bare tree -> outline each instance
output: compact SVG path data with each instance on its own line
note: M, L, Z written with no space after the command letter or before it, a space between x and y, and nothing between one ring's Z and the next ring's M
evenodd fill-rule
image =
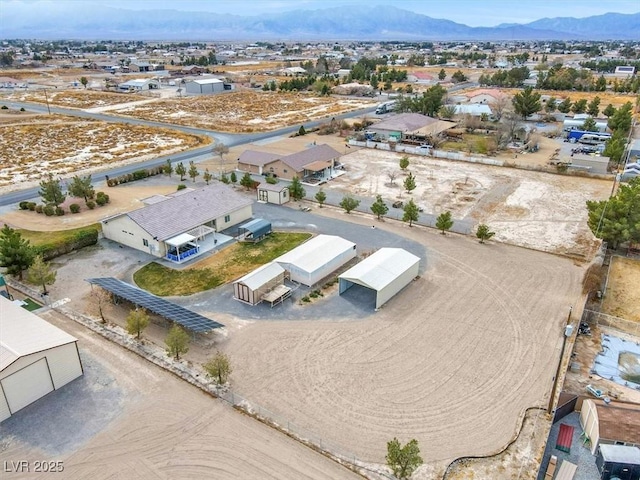
M224 155L225 155L230 152L229 151L229 147L223 143L219 142L218 142L214 145L212 150L214 154L218 155L220 158L220 173L224 172L223 171Z
M510 104L508 96L502 94L498 94L498 96L491 102L489 104L495 118L499 121L507 111Z
M519 117L513 113L508 113L503 118L499 127L496 138L499 149L503 149L517 136L518 130L521 129Z
M103 323L107 323L106 322L105 314L107 313L109 307L112 303L112 295L107 291L101 288L96 287L91 289L90 297L90 301L92 312L98 315L101 319Z
M398 175L398 171L396 170L387 170L386 173L388 180L389 178L390 185L395 185L395 180L397 179Z
M482 124L480 117L471 115L470 114L466 114L463 119L462 124L467 131L467 132L472 133L477 129L481 128Z

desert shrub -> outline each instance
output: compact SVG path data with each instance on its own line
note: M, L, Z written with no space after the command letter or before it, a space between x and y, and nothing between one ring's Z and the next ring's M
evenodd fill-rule
M114 179L108 179L107 181L107 185L108 187L112 187L116 185Z
M25 112L26 111L24 107L21 107L20 110L21 112Z
M309 294L309 297L314 298L314 299L318 297L318 295L315 290L313 291Z
M266 176L266 183L271 184L277 184L278 182L277 178L276 178L272 176L268 176L267 178Z
M97 192L96 197L96 202L98 206L103 206L109 203L109 195L108 195L103 192Z
M90 208L88 209L93 210L95 208L96 204L93 200L88 200L86 203L87 208Z
M55 211L53 206L49 205L47 205L43 208L43 212L46 216L50 216L54 215Z
M22 210L27 210L28 208L28 203L30 202L23 201L19 203L19 209Z
M180 184L177 186L177 190L179 191L187 188L185 184Z
M36 205L35 209L36 213L42 214L43 212L43 205L39 204L40 205Z
M5 105L4 105L0 108L3 110L7 110L9 108Z
M148 172L145 170L139 170L132 173L134 181L143 179L147 177L148 176Z
M76 214L80 212L80 205L76 203L69 205L69 209L72 214Z
M309 297L310 296L306 296L302 297L301 301L307 303L309 303L311 301Z
M35 211L36 205L36 203L34 202L28 202L27 206L28 210L33 211Z
M59 207L59 206L55 208L55 212L56 216L63 216L65 214L65 210L61 207Z

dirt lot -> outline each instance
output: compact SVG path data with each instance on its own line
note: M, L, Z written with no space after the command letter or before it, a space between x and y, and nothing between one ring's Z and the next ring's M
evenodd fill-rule
M640 322L640 260L632 258L628 258L617 256L613 256L611 261L607 286L602 305L602 312L607 314L634 321Z
M99 107L103 107L143 100L147 99L147 97L131 94L126 94L111 92L102 92L83 89L67 89L63 90L46 90L46 97L45 90L25 91L18 90L2 98L13 101L44 103L48 102L53 105L83 109Z
M122 404L110 406L119 412L117 417L100 432L74 447L72 451L46 452L16 438L3 437L0 459L9 462L22 460L35 461L51 460L64 462L64 479L108 478L163 478L170 479L206 478L223 479L233 478L254 479L355 479L359 477L330 460L280 433L238 412L182 381L56 313L47 313L45 318L78 338L81 353L90 353L122 392ZM51 474L9 474L5 472L2 479L50 478ZM68 439L55 437L60 431L54 431L49 442L54 445L68 443ZM79 408L89 416L92 405L83 405ZM93 389L105 389L99 378Z
M388 202L398 199L405 201L411 198L427 212L438 214L446 210L451 211L454 217L488 224L496 233L496 240L551 252L590 256L598 245L586 225L587 213L585 203L587 199L602 199L607 197L611 186L608 181L556 175L530 171L443 160L420 156L411 156L409 169L416 177L417 188L408 195L401 186L405 176L400 175L394 186L390 186L386 171L393 170L399 171L398 162L402 155L378 150L363 149L341 158L348 173L329 183L326 188L344 189L359 195L372 196L380 194Z
M66 176L79 171L92 171L116 163L145 160L165 154L181 151L209 143L209 139L172 130L160 128L109 123L54 115L23 116L12 114L0 115L0 141L3 145L3 154L0 166L0 188L23 188L28 184L35 184L47 173Z

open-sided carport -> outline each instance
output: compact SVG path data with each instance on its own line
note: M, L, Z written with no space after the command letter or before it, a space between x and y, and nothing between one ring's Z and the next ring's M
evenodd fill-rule
M382 248L339 276L339 293L342 294L354 285L358 285L376 291L376 310L383 305L413 280L419 273L420 258L400 248Z

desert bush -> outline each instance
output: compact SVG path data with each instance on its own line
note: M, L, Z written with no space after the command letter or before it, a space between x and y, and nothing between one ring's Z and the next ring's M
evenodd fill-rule
M143 179L147 177L148 176L148 172L145 170L139 170L134 172L133 172L132 176L134 181Z
M98 206L103 206L110 202L109 195L108 195L103 192L97 192L95 201Z
M21 107L20 110L21 112L25 112L26 111L24 107Z
M4 105L0 108L3 110L7 110L9 108L5 105Z
M19 203L19 209L22 210L27 210L28 208L28 203L30 202L24 201L23 201Z
M27 206L28 210L33 211L35 211L36 205L38 205L34 202L28 202Z
M177 186L177 190L179 191L187 188L185 184L180 184Z
M53 216L55 212L54 207L50 205L46 205L43 209L43 213L47 216Z
M93 200L88 200L86 203L87 208L90 208L88 209L93 210L95 208L96 204Z
M311 301L309 297L310 296L306 296L302 297L301 301L307 303L309 303Z
M42 214L43 212L43 205L39 204L35 207L36 214L37 213Z
M267 178L266 176L266 183L271 184L277 184L278 182L277 178L276 178L272 176L268 176Z
M61 207L59 207L59 206L55 208L55 212L56 216L63 216L65 214L65 210Z
M80 205L76 203L69 205L69 209L72 214L76 214L80 212Z

